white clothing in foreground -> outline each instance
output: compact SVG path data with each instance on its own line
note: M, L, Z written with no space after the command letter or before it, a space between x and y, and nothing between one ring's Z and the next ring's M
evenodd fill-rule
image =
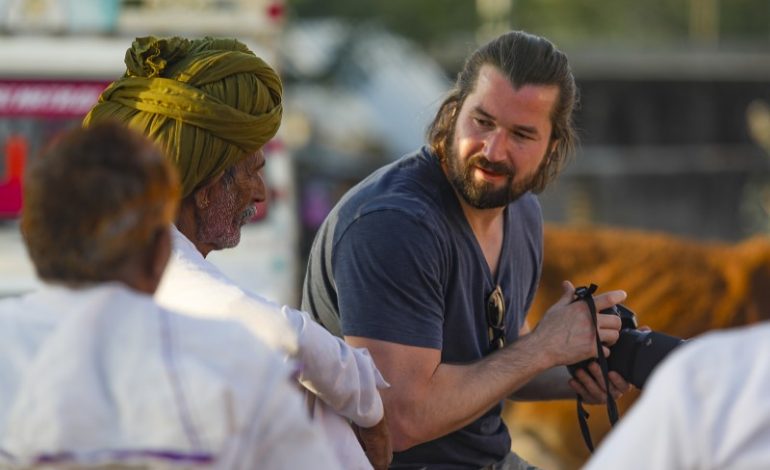
M680 347L656 369L638 401L603 442L585 468L599 470L615 468L630 469L770 469L770 342L770 323L707 334Z
M301 397L290 378L291 371L285 361L238 322L203 319L173 313L158 306L151 297L131 291L118 283L75 290L47 285L35 294L0 301L0 449L0 467L27 466L36 462L81 467L119 463L127 465L144 463L152 468L283 469L339 467L320 429L309 421Z
M173 250L165 273L155 297L160 304L172 309L197 315L248 319L265 341L290 352L292 348L300 365L299 382L322 401L316 403L316 417L327 432L329 441L334 445L338 456L347 469L371 468L350 426L341 424L348 419L363 427L372 427L383 418L383 407L378 389L388 386L375 366L367 350L352 347L330 334L303 312L280 306L240 287L200 254L192 242L176 229L172 228ZM317 409L327 406L332 410Z
M204 259L193 243L184 236L176 227L171 225L172 251L162 279L155 294L156 301L161 305L172 310L203 317L244 319L255 335L259 337L269 346L290 356L296 355L298 349L296 332L283 315L277 314L281 308L270 302L250 294L230 280L215 266Z

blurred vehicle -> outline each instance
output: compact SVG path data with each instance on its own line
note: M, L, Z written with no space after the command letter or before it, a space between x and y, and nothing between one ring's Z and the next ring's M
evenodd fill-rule
M346 190L376 168L420 147L424 142L425 131L450 85L445 72L437 62L412 42L373 24L352 25L336 19L318 19L291 23L285 30L280 50L287 93L284 127L287 144L293 148L297 163L297 175L302 229L301 256L305 258L316 231L333 205Z
M276 37L284 29L282 3L274 0L262 0L257 2L235 2L227 8L214 9L216 2L211 2L211 11L199 11L208 2L197 2L198 11L182 2L134 2L134 8L114 9L115 17L105 17L103 25L94 20L84 27L83 17L75 14L69 16L79 20L68 28L62 3L71 7L77 2L59 2L59 14L48 14L52 19L47 23L42 20L46 15L21 8L34 2L10 2L16 5L15 17L0 15L0 25L13 34L2 35L0 41L0 135L0 297L32 290L38 283L19 234L18 219L22 206L22 180L25 164L42 150L58 132L81 124L83 118L106 86L125 72L124 55L134 37L152 34L159 36L176 34L190 37L205 35L235 36L272 64L277 66ZM292 157L278 134L266 147L267 163L265 177L270 188L271 201L258 212L260 222L244 226L241 244L237 249L211 253L210 259L241 284L268 298L283 303L296 305L298 298L297 221ZM66 34L48 35L51 31L62 32ZM80 6L87 9L89 1Z

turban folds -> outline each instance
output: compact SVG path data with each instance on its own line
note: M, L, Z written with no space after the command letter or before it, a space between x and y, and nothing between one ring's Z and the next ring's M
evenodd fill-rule
M207 38L192 40L176 37L162 39L147 37L136 39L125 55L126 72L122 78L114 82L102 93L97 104L86 116L83 126L106 120L117 121L141 132L156 142L179 170L183 196L187 196L201 183L219 174L243 158L256 152L277 133L282 113L282 87L279 77L271 67L237 40Z

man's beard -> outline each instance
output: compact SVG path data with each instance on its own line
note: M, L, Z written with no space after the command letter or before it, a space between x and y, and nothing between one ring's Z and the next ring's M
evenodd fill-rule
M446 148L446 163L448 179L455 189L469 205L477 209L488 209L502 207L516 200L532 189L535 180L544 169L545 160L536 170L522 181L514 182L517 174L515 169L502 162L491 162L485 157L479 154L473 155L463 164L455 153L453 146L449 145ZM506 177L505 184L500 187L496 187L491 183L484 181L475 181L473 174L476 167Z
M211 201L210 205L205 212L196 214L198 239L214 246L218 250L235 247L239 244L241 237L241 227L247 223L256 214L256 208L253 204L236 214L237 200L233 191L226 188L225 196Z

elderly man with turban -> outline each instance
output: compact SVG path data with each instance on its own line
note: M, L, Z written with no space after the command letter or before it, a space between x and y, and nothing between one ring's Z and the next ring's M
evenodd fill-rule
M309 391L313 416L321 422L343 465L350 468L386 467L392 457L379 388L387 386L366 350L353 348L328 333L303 312L274 304L241 287L227 277L205 258L210 251L237 246L241 227L254 214L255 204L266 199L266 189L260 172L265 163L262 147L278 130L282 111L282 85L275 71L236 39L195 39L146 37L137 39L126 53L126 74L107 88L84 121L85 126L108 120L117 121L141 132L156 142L179 170L182 187L180 210L173 233L173 250L168 268L156 296L162 305L196 315L259 318L264 341L297 357L301 365L298 381ZM355 436L364 443L365 453Z
M31 258L44 285L37 292L0 301L0 468L134 468L265 469L334 468L339 465L320 427L309 421L292 376L293 368L253 332L259 325L216 319L196 318L161 308L151 297L161 279L171 248L170 228L178 205L179 186L175 171L158 149L143 137L118 124L104 123L85 130L73 130L30 164L25 178L22 232Z

